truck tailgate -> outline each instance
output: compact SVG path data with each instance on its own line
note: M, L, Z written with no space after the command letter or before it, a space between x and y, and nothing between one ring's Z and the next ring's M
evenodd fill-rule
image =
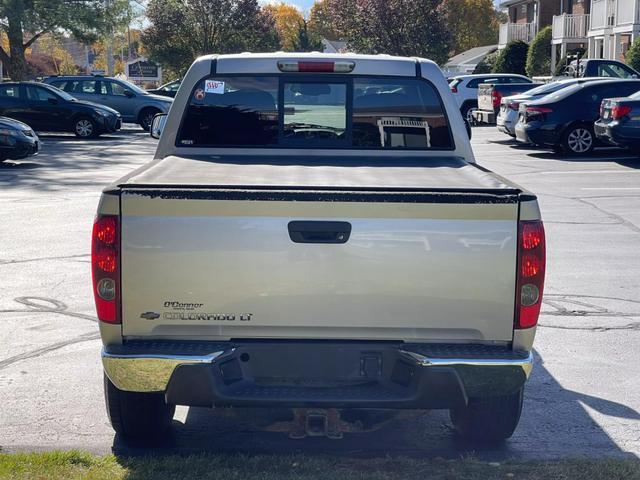
M513 327L518 206L518 190L476 167L454 159L434 161L428 167L412 165L410 160L372 167L289 165L263 160L261 165L170 157L132 176L121 186L123 334L130 337L164 337L194 339L267 338L411 339L441 341L511 341ZM345 242L325 243L326 237L311 234L300 243L290 231L290 221L336 231L331 221L350 225L351 230Z

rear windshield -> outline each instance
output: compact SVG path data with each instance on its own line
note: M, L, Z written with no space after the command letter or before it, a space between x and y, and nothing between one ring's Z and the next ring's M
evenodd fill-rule
M219 76L202 80L194 89L177 138L177 146L218 147L267 147L448 150L453 148L452 136L441 100L434 87L426 81L410 78L388 78L324 76L294 76Z

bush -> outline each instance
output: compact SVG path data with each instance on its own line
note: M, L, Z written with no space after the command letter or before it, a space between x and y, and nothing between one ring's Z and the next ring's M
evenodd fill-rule
M640 37L638 37L632 44L629 49L625 55L625 60L628 65L635 70L640 71Z
M539 76L543 75L545 76L551 74L551 69L552 27L548 26L538 32L529 47L526 60L526 74L531 77L535 75Z
M481 62L477 64L473 72L474 74L491 73L493 69L497 59L499 52L495 51L485 56Z
M524 41L512 41L507 44L505 48L500 51L497 59L491 73L508 73L526 75L526 70L525 68L527 56L528 46Z

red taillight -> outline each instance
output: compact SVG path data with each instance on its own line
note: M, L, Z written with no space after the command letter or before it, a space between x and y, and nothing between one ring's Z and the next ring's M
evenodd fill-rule
M458 93L457 86L451 86L450 89L452 93Z
M97 215L93 226L92 243L92 274L94 295L98 320L109 323L120 323L119 312L119 242L118 217L113 215Z
M522 329L533 327L537 324L542 301L544 283L546 255L545 244L545 234L542 221L521 221L519 225L518 242L518 260L516 302L516 315L515 328Z
M525 117L530 118L538 116L543 116L543 115L548 113L552 113L554 111L550 108L546 107L538 107L528 106L525 110Z
M507 102L507 107L512 110L517 111L519 110L519 103L511 101L513 102Z
M499 92L494 90L492 90L491 97L492 95L493 108L495 109L499 107L501 102L502 96L503 95Z
M632 107L627 105L614 105L611 110L612 115L612 119L616 120L624 117L630 113L632 109Z
M355 62L351 61L305 61L288 60L284 61L278 61L277 65L280 71L285 72L290 72L307 73L311 72L318 73L350 73L355 67Z

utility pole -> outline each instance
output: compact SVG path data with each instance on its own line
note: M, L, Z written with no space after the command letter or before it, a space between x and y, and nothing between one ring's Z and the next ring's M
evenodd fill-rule
M106 43L106 50L107 76L114 76L114 70L113 47L113 24L109 21L107 36L105 43ZM105 4L107 12L107 15L110 15L110 9L112 4L112 0L105 0Z

